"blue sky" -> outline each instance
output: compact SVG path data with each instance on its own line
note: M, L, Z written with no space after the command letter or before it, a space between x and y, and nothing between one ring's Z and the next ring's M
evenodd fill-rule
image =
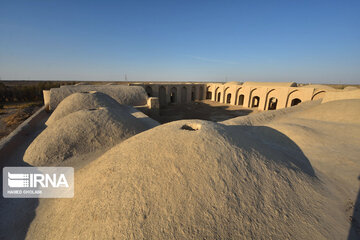
M188 0L146 1L46 0L0 0L0 79L58 80L123 80L126 73L128 80L135 81L288 81L319 83L360 83L360 1L277 0L271 1L204 1Z

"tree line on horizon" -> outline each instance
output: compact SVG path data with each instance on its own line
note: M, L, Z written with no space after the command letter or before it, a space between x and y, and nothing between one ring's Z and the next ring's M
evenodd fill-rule
M57 88L63 85L72 85L77 83L75 82L57 82L45 81L29 85L8 86L1 82L0 83L0 103L5 104L3 103L22 102L39 101L43 100L43 90L48 90L51 88Z

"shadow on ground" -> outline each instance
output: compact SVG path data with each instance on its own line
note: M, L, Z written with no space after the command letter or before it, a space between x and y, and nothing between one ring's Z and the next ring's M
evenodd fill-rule
M29 227L36 214L36 209L40 201L36 198L5 198L1 195L0 204L0 239L25 239ZM26 150L31 143L42 131L45 127L45 122L48 117L49 116L44 110L39 117L39 121L34 121L35 123L29 125L26 129L21 131L16 137L0 151L0 164L1 168L6 167L20 166L24 167L31 166L23 161L23 157ZM1 170L1 185L3 188L3 170Z
M170 104L166 106L160 108L160 114L157 116L150 115L150 117L161 123L165 123L178 120L187 119L196 119L212 121L222 121L236 117L240 116L244 116L254 112L254 110L248 109L243 108L239 106L234 106L208 101L196 101L196 102L185 104Z
M353 240L360 239L360 190L359 190L356 201L353 206L353 215L351 216L350 217L351 226L349 231L348 240ZM360 180L360 176L359 175L358 180Z

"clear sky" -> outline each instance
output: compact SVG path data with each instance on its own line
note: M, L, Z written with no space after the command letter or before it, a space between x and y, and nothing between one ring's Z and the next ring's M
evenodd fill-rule
M0 79L59 80L125 80L125 73L129 81L287 81L319 83L360 83L360 1L304 0L265 0L231 1L169 0L163 1L147 0L143 1L51 0L0 0Z

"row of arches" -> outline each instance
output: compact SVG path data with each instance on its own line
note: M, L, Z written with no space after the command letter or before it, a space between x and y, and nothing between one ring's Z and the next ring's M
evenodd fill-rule
M235 88L230 86L224 86L227 88L217 84L207 86L206 91L204 91L205 85L196 84L192 85L183 84L175 85L159 85L146 86L145 89L149 97L159 97L160 105L165 105L169 103L186 103L200 99L203 99L203 95L207 99L222 103L242 106L246 108L258 108L262 110L274 110L280 108L295 106L304 101L315 100L323 98L325 94L325 90L308 89L286 88L278 88L270 89L266 87L255 87L255 88L239 86ZM285 92L290 90L290 92Z
M178 89L176 87L172 87L170 90L170 103L177 103L178 101L178 93L177 95ZM181 96L180 103L186 103L187 101L187 90L184 86L182 89L181 87ZM166 99L166 95L164 98ZM194 101L194 99L191 100Z
M159 99L160 105L164 106L165 105L169 103L187 103L188 101L188 94L190 94L189 97L190 97L190 101L194 101L198 99L203 99L203 95L204 87L202 86L198 87L198 88L194 86L189 87L183 86L166 86L162 85L158 86L158 94L154 91L153 87L148 85L149 86L145 86L145 90L149 98L150 97L158 97ZM197 92L198 90L198 94L196 94Z
M210 89L209 85L206 92L206 99L211 99L217 102L236 105L243 106L247 108L257 108L261 107L261 109L266 110L275 110L279 108L279 103L282 95L276 89L272 89L265 94L265 97L262 89L255 88L250 90L247 94L243 92L242 86L235 91L234 90L230 92L228 87L221 91L221 87L215 87L214 94L215 94L213 99L213 93ZM297 105L303 101L303 94L296 90L289 93L286 100L282 98L281 107L289 107ZM321 91L314 94L311 100L315 100L318 98L323 98L324 91Z
M215 91L215 101L219 102L223 102L221 100L221 92L218 92L218 87ZM241 107L244 103L244 94L240 94L238 97L238 101L237 101L236 105L241 105ZM206 94L206 99L211 100L212 98L212 92L208 89L211 87L208 87ZM232 95L233 94L229 93L226 95L226 99L225 103L230 104L231 102Z

